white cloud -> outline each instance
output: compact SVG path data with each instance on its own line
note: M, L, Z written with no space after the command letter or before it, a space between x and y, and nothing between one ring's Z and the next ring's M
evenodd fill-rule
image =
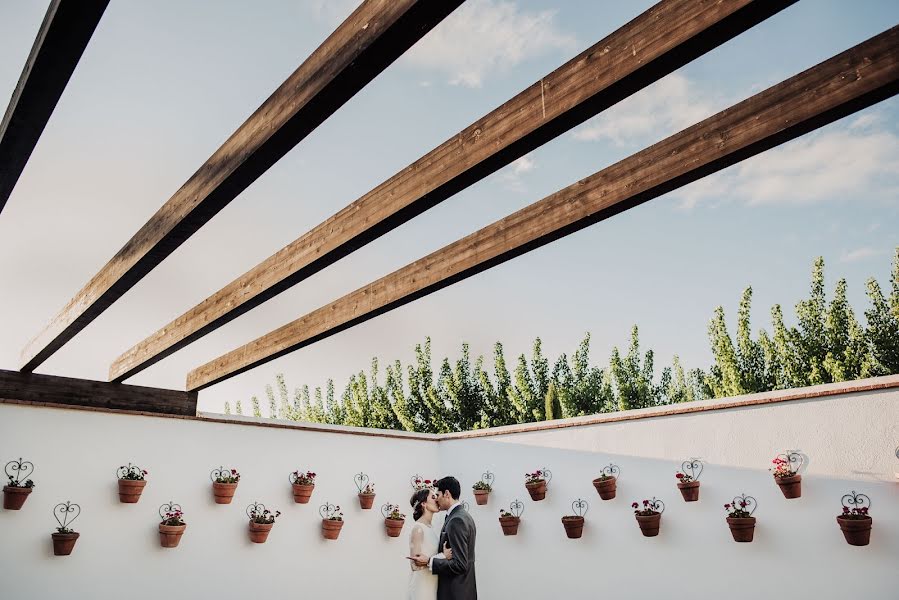
M849 263L858 261L880 255L883 252L867 246L848 251L843 253L840 258L840 263Z
M514 2L497 0L469 0L415 45L401 60L407 66L444 73L450 84L479 88L491 74L505 71L529 59L554 52L573 50L577 45L574 37L558 29L554 22L555 11L529 11L519 8Z
M535 168L536 164L530 154L528 154L519 158L511 163L514 174L519 175L530 171Z
M532 171L536 168L536 162L530 153L517 159L499 172L498 176L504 187L510 190L518 192L527 191L521 176Z
M679 202L679 208L690 209L701 203L739 201L751 206L780 204L809 205L821 202L882 199L894 194L899 184L899 137L890 132L869 130L856 124L864 116L843 127L812 134L761 154L717 174L698 181L672 194Z
M876 112L867 112L857 117L850 123L849 128L852 129L868 129L881 122L882 118L880 114Z
M660 140L713 114L715 110L714 105L725 105L724 99L720 98L716 101L702 95L688 79L679 73L672 73L587 122L572 134L575 139L583 141L610 141L619 146L644 146L647 142Z

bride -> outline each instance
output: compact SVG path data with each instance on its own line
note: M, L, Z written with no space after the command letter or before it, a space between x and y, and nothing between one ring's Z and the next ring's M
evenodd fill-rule
M434 490L430 488L424 488L415 492L410 500L413 510L413 518L415 522L412 527L410 535L410 557L422 554L429 556L437 554L439 539L439 531L435 531L432 526L433 515L439 511ZM412 571L410 575L408 591L408 600L437 600L437 576L433 575L427 566L421 567L410 561ZM448 560L452 558L451 549L447 549L444 554Z

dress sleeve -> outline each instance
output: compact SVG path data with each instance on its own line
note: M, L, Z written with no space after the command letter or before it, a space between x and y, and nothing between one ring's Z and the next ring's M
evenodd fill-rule
M410 534L409 551L410 552L409 556L414 556L421 553L424 537L424 533L420 525L416 523L413 526ZM409 561L412 570L419 570L424 567L418 567L413 561Z

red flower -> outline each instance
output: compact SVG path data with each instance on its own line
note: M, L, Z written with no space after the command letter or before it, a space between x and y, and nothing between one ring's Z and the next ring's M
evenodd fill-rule
M728 502L728 504L726 504L723 506L727 509L731 508L731 506Z
M684 477L683 473L678 472L676 475L676 478L680 479Z
M638 504L637 502L633 502L632 504L632 508L638 508Z

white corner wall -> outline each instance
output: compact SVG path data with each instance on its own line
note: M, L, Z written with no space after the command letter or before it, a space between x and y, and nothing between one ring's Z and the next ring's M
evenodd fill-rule
M410 474L458 476L478 527L477 563L480 598L538 598L670 598L746 600L772 597L883 600L899 598L899 458L899 387L818 398L720 409L727 401L704 403L714 410L545 430L439 441L421 436L364 436L295 427L268 427L229 422L240 419L186 419L139 416L0 403L0 462L21 456L35 462L37 487L21 512L0 510L0 597L19 600L69 598L97 600L277 597L405 599L407 527L401 539L387 539L378 507L389 500L408 506ZM842 495L853 489L871 496L874 528L869 547L848 547L835 521ZM773 455L791 447L809 455L801 499L785 501L767 470ZM756 541L739 545L730 538L722 504L743 491L758 498ZM67 499L81 504L84 512L74 527L82 534L71 557L52 557L53 505ZM161 549L156 531L158 506L171 499L182 504L189 525L179 549ZM119 504L114 469L130 460L150 470L149 483L138 505ZM244 508L255 499L283 512L266 545L249 543ZM683 459L698 455L706 461L699 503L686 504L681 500L673 475ZM233 505L219 506L212 502L208 472L221 464L236 466L244 474ZM655 495L667 503L659 537L642 538L629 504ZM342 504L347 522L338 542L322 541L317 507L326 500ZM299 506L292 501L286 474L300 467L320 473L312 504ZM583 539L567 540L559 520L578 496L591 502ZM590 481L610 460L622 467L617 499L601 502ZM544 466L554 473L545 502L532 503L523 485L523 473ZM519 536L504 537L497 522L498 510L517 497L526 504ZM375 511L360 511L351 476L361 470L369 473L378 488ZM495 490L485 508L474 504L469 487L486 468L497 474Z
M440 442L442 471L456 473L467 483L487 468L498 476L488 506L471 506L478 525L478 583L484 598L646 599L651 598L754 600L765 598L899 600L899 486L896 447L899 443L899 390L895 389L747 407L491 437ZM840 496L853 490L871 496L874 527L868 547L850 547L844 540L834 517L841 511ZM767 469L774 455L786 449L800 449L810 457L800 499L785 500ZM755 541L735 544L726 525L723 504L742 492L758 499ZM684 503L673 477L684 458L697 456L706 460L699 502ZM667 504L658 538L643 538L634 519L630 503L655 496ZM570 503L579 496L590 502L583 539L566 539L559 517L570 513ZM504 537L496 519L498 510L517 497L526 504L518 537ZM590 481L611 461L622 468L616 499L602 502ZM547 466L553 473L546 501L532 502L524 487L524 472Z
M437 467L437 444L432 442L174 419L0 404L0 461L23 457L34 462L36 487L21 511L0 510L0 597L4 600L115 600L289 598L351 598L367 588L376 592L370 598L402 598L408 577L406 537L387 539L379 506L389 501L407 506L411 493L409 478L413 473L432 474ZM53 557L50 533L54 531L53 506L66 499L81 504L83 513L73 526L81 535L70 557ZM157 531L159 505L172 499L182 505L188 526L178 549L161 549ZM148 483L138 504L120 504L117 497L116 468L130 461L149 470ZM283 512L264 545L248 541L245 507L256 500ZM236 467L243 475L232 505L214 504L208 472L222 464ZM326 541L321 538L318 506L327 500L344 508L346 522L338 541ZM313 469L319 476L310 505L294 504L287 474L297 469ZM378 494L371 511L360 510L352 475L361 471L369 474Z

